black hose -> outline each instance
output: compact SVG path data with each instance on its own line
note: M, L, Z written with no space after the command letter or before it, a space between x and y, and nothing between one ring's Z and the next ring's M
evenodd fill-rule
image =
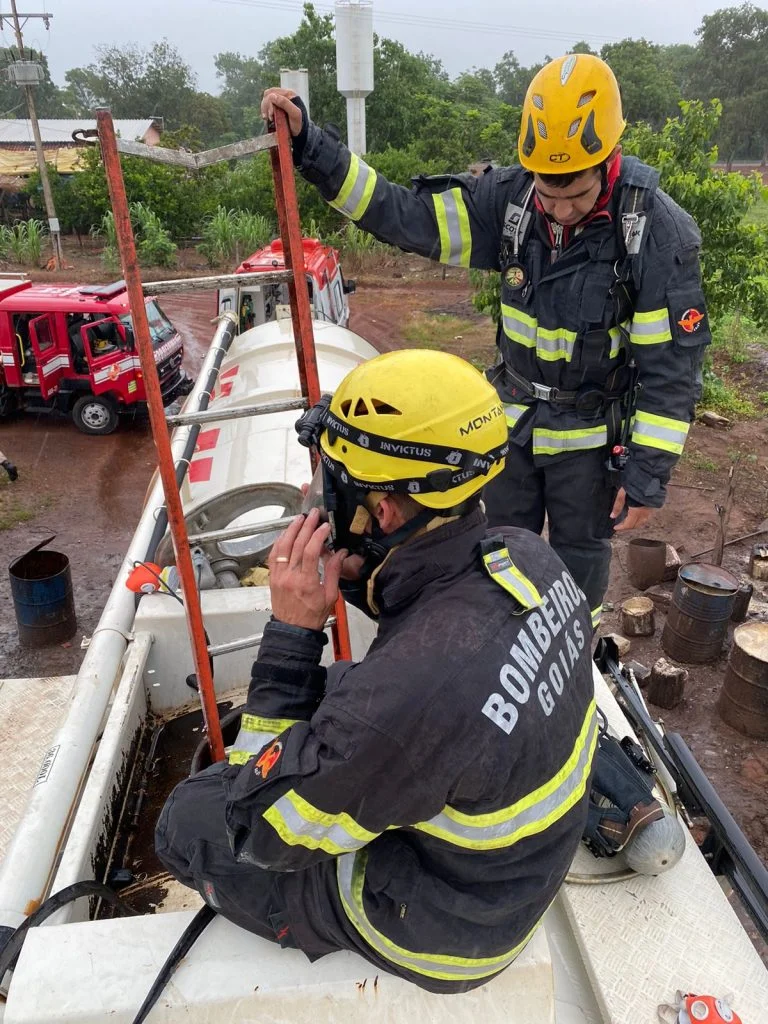
M210 395L217 381L220 367L224 357L227 353L236 334L237 326L231 321L226 324L203 392L200 397L196 412L201 412L207 410L210 400ZM180 459L176 466L176 485L180 488L186 476L191 458L194 453L201 427L201 424L193 424ZM167 510L163 505L159 513L143 560L153 562L155 552L167 529Z
M6 972L14 969L29 929L42 923L53 914L67 904L84 897L98 897L113 904L128 915L135 916L137 912L123 902L112 890L102 883L94 880L82 880L60 890L48 898L11 933L0 950L0 981Z
M137 1014L131 1024L142 1024L162 993L180 962L184 958L210 922L216 916L216 912L208 905L204 905L197 913L179 939L163 965L160 971Z

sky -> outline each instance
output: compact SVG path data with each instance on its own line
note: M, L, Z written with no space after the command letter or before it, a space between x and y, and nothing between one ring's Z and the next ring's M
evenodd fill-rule
M524 66L567 51L574 42L584 38L594 48L627 37L644 37L655 43L695 43L695 31L704 16L741 0L638 0L634 4L621 0L539 0L526 4L493 0L421 0L417 5L401 0L374 0L374 29L378 34L399 40L410 50L428 52L440 59L452 77L475 66L492 68L505 52L512 49ZM135 42L146 47L164 37L174 44L196 72L200 89L217 93L219 86L213 63L214 54L229 50L252 56L269 40L294 32L301 19L301 0L16 0L20 14L28 10L52 13L49 32L37 21L29 21L24 31L25 43L46 52L54 81L63 86L66 69L86 64L93 58L93 45ZM4 19L0 45L14 44L12 28ZM320 0L315 5L321 12L331 11L334 0ZM0 0L0 13L10 10L8 0ZM768 9L768 2L756 5Z

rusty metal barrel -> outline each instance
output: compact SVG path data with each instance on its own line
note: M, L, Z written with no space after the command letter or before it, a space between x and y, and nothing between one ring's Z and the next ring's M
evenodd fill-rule
M40 550L55 538L49 537L12 562L9 567L10 584L21 645L29 647L43 647L67 641L74 635L77 629L70 564L67 556L61 552Z
M739 580L731 573L718 566L705 563L691 563L680 568L662 636L662 649L674 660L685 663L706 663L715 660L721 652L733 607L740 585Z
M725 675L724 685L717 703L718 712L725 722L743 734L758 739L768 739L768 622L754 622L739 626L734 632L734 641Z

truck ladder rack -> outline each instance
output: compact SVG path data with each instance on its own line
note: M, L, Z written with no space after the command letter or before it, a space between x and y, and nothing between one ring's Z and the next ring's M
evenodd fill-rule
M163 487L169 527L179 573L208 743L213 761L223 760L225 755L209 656L258 644L258 637L246 637L212 648L207 641L191 555L190 540L188 534L180 493L181 482L172 455L168 425L194 424L310 407L321 398L308 292L304 275L304 259L287 116L281 111L275 111L275 132L198 154L189 154L118 139L109 110L97 111L98 134L108 184L120 257L134 324L134 330L146 388L151 427L158 456L158 468ZM291 314L302 398L245 407L227 414L212 410L165 418L144 300L145 295L191 290L232 282L243 283L251 276L263 283L271 280L288 282ZM286 270L266 275L239 275L142 283L120 159L121 153L196 171L217 162L246 157L267 149L270 153L278 221ZM331 626L336 659L352 659L344 598L339 596ZM234 321L233 313L224 313L222 319Z
M231 285L237 285L287 283L292 282L294 275L292 270L278 270L265 273L258 272L241 274L233 274L144 282L142 288L145 296L153 296L163 294L172 294L186 291L205 290Z
M198 424L205 424L211 422L219 422L286 411L307 409L307 399L289 399L283 401L267 402L220 412L216 410L211 410L167 416L165 420L168 425L175 426Z

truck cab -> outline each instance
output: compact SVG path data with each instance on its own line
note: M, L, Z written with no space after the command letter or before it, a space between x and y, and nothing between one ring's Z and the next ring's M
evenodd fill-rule
M302 242L304 253L305 272L312 315L314 319L347 327L349 319L348 295L355 291L355 281L345 281L341 268L338 251L321 243L318 239L304 238ZM235 311L238 315L240 333L264 323L290 316L290 309L287 283L264 284L250 284L240 287L221 289L218 294L218 312ZM286 269L282 241L276 240L269 245L255 252L236 269L235 274L268 273Z
M0 418L22 409L33 411L56 411L70 415L78 429L89 434L109 434L117 427L120 413L136 412L147 400L126 289L123 280L104 286L46 285L19 278L0 280ZM180 336L153 297L146 298L146 308L164 404L168 404L189 391L192 383L181 368L184 347Z

